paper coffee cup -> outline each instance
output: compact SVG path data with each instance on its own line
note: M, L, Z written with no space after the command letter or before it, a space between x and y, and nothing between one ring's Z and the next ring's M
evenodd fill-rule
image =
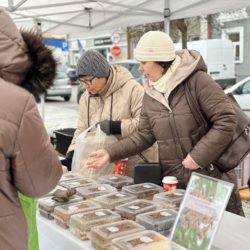
M162 181L164 190L167 191L173 190L176 189L176 186L178 182L177 178L173 176L165 176Z

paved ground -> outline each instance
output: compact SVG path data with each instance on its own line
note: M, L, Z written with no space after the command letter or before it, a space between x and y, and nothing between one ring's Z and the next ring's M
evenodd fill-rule
M46 101L44 105L44 117L43 117L45 125L50 135L54 133L52 132L57 129L66 128L75 128L77 123L78 114L79 108L79 106L76 101L77 87L78 86L72 86L72 96L70 100L71 101L65 102L63 98L59 97L52 97L47 100ZM42 114L42 103L39 103L38 106L41 116Z

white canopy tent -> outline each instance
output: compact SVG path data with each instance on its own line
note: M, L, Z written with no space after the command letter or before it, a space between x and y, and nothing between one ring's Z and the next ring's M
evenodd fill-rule
M181 0L95 0L72 1L70 0L41 0L37 1L33 0L1 0L0 7L10 12L15 21L19 27L34 27L34 25L41 24L42 33L62 34L77 33L82 33L90 31L95 31L107 29L112 29L159 21L166 20L166 28L169 19L176 19L194 16L205 15L224 11L228 11L250 6L250 0L191 0L187 1Z

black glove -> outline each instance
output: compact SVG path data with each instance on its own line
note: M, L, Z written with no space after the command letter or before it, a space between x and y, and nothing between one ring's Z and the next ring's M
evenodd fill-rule
M71 170L72 159L74 154L74 150L70 151L66 154L66 155L65 159L61 160L61 164L67 167L68 171L72 171Z
M97 123L96 126L99 124L102 131L107 134L109 135L110 134L121 134L121 121L104 120L104 121Z
M249 192L250 190L250 179L249 177L247 184L249 188Z

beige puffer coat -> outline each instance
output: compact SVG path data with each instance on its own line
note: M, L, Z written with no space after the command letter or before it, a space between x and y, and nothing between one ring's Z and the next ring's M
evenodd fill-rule
M233 135L237 123L234 110L229 100L222 90L206 72L206 67L203 60L198 52L184 50L179 52L181 59L181 63L178 69L172 77L171 89L170 95L166 97L151 86L146 85L146 93L144 97L138 132L123 140L107 148L112 161L125 157L143 150L157 141L159 149L159 158L163 171L163 176L173 175L178 178L180 188L185 188L192 173L192 171L183 167L182 162L185 157L189 153L196 163L203 168L195 171L197 172L217 178L235 182L235 174L233 170L226 174L220 173L218 169L211 169L210 165L220 154L230 141ZM190 109L186 99L184 90L186 79L192 74L189 87L192 94L196 96L202 111L213 124L211 128L208 132L198 143L194 145L191 139L191 133L198 128L197 124ZM238 198L231 202L232 208L230 211L241 214L241 206Z
M90 96L86 90L80 100L80 107L78 124L71 144L68 150L68 152L75 149L75 141L78 135L90 126L104 120L112 120L114 121L121 120L121 136L117 136L118 140L131 134L136 130L139 123L139 118L142 105L142 101L144 93L144 90L142 86L134 80L130 72L125 68L121 66L110 66L111 73L108 79L110 86L104 96ZM144 152L142 152L143 156L150 162L158 162L158 155L157 146L155 145ZM127 173L130 177L134 175L134 167L136 163L144 161L137 155L129 158L127 166Z
M9 250L27 250L27 227L25 217L16 192L20 192L27 196L34 197L42 196L54 188L58 181L62 173L61 165L57 155L50 142L46 131L38 111L34 97L26 90L16 84L20 84L31 64L29 60L29 52L24 41L9 16L0 10L0 110L0 195L0 249Z

